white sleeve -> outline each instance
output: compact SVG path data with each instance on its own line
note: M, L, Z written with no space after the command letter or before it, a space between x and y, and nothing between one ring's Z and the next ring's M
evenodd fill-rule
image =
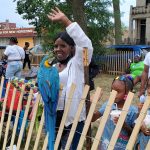
M9 54L9 47L10 46L6 47L5 52L4 50L4 55L8 56Z
M91 41L84 32L79 25L75 22L71 24L66 28L66 30L67 32L74 41L76 45L76 49L75 56L76 57L80 58L82 56L81 53L83 53L83 49L84 47L88 48L89 64L90 62L92 57L93 51L93 47Z
M144 60L144 64L148 66L150 66L150 52L148 53L147 54Z
M22 59L25 59L25 52L23 48L22 49Z

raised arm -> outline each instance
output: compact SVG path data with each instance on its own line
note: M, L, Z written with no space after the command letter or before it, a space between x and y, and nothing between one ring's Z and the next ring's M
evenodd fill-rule
M66 27L66 30L69 35L74 41L76 45L76 47L80 47L80 49L77 49L82 51L76 52L76 53L78 60L79 60L82 55L81 54L84 47L88 48L89 62L90 63L93 52L93 49L91 41L84 32L78 24L79 23L73 22L71 22L65 14L56 7L57 8L50 10L52 11L48 14L48 18L52 21L55 22L58 22L62 24Z
M72 23L68 18L63 12L59 10L60 9L56 7L56 8L51 10L51 13L50 11L48 15L47 15L50 20L54 22L59 22L65 26L66 27L67 27Z

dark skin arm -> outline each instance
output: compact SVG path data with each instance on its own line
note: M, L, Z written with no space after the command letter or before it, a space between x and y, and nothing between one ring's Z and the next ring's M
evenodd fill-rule
M122 128L128 133L129 137L130 136L132 132L133 128L132 128L128 125L127 125L125 121Z
M144 94L145 88L145 86L147 82L148 78L149 66L145 65L144 66L144 70L142 74L141 81L141 83L140 90L138 95L139 97Z
M99 111L95 110L95 111L92 118L92 122L96 121L98 119L102 116ZM91 104L94 98L94 93L93 95L91 95L90 100ZM99 96L99 100L102 96L103 92L101 92Z
M127 69L125 71L126 74L130 74L130 63L127 64Z
M2 58L2 60L6 59L5 60L9 57L5 55L3 55Z
M131 129L133 128L128 125L127 124L125 121L122 127L122 129L123 129L127 132L130 137L131 134L133 129ZM113 121L114 121L115 124L117 124L119 118L117 117L115 117Z
M95 111L92 118L92 122L96 121L98 119L102 116L99 111Z

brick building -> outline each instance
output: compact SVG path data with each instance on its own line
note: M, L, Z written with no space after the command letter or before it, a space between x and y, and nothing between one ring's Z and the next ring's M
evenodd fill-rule
M35 31L34 32L34 28L18 28L16 27L16 23L10 23L7 19L5 22L1 22L0 25L0 46L8 45L9 41L9 38L12 37L17 37L18 41L18 45L22 47L23 47L25 42L29 42L30 43L30 47L34 47L32 46L39 44L39 40Z
M131 6L130 10L130 14L129 29L129 40L131 44L150 44L150 0L136 0L136 7ZM133 32L134 30L134 34Z

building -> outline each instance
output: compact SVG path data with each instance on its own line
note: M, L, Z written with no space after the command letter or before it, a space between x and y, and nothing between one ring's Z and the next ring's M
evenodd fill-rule
M150 29L149 31L150 27L150 0L136 0L136 7L131 6L130 10L130 14L129 29L129 40L131 44L149 44L150 46ZM135 30L135 33L132 32Z
M27 42L31 43L30 44L30 48L34 46L35 45L39 44L39 38L38 38L35 30L33 29L35 28L18 28L16 27L16 23L10 23L9 20L4 21L6 22L1 22L0 25L0 46L4 46L9 44L9 38L12 37L17 37L18 41L18 45L22 47L24 47L24 43Z

